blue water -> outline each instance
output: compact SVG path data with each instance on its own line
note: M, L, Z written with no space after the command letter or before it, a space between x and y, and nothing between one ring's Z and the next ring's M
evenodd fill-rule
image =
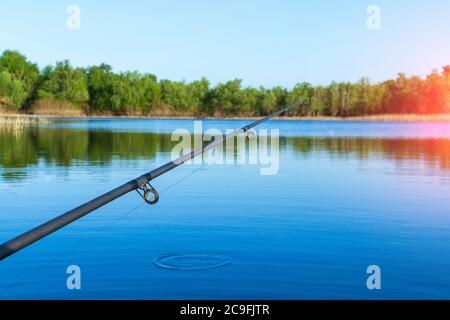
M394 123L273 121L261 127L280 129L280 163L278 175L262 176L258 165L184 165L155 180L153 184L162 194L156 206L145 205L137 193L133 192L64 228L0 263L0 298L7 299L260 299L441 299L450 297L450 123ZM177 128L193 129L193 120L99 120L73 119L32 127L0 128L0 243L5 241L88 200L170 160L170 150L177 142L170 142L170 133ZM377 264L381 269L381 290L368 290L366 267ZM81 290L68 290L66 267L77 264L81 270ZM203 122L203 128L238 128L249 121L208 120ZM176 257L168 259L176 268L164 268L154 262L162 257ZM213 268L202 268L210 262Z

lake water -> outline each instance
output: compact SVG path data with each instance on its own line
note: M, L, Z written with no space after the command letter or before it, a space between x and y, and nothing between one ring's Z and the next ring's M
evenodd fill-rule
M260 127L280 129L280 155L279 172L275 175L261 175L259 165L183 165L151 183L161 192L159 204L147 206L134 191L10 257L0 263L0 298L63 299L310 299L385 299L450 298L450 123L402 123L302 121L272 121ZM176 142L171 142L170 133L177 128L193 129L193 120L71 119L30 127L0 128L0 243L5 241L170 160L170 153ZM81 268L81 290L68 290L66 268L75 264ZM381 290L368 290L366 268L377 264L381 269ZM250 121L229 121L209 120L203 122L203 128L238 128Z

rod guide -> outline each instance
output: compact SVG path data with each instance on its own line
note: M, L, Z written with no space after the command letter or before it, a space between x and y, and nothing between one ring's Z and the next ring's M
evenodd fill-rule
M136 190L139 194L144 200L147 204L152 205L156 204L159 200L159 194L155 188L148 182L143 185L138 187Z

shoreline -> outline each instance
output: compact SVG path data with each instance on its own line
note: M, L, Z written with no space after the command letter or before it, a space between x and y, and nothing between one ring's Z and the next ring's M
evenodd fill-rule
M450 114L425 115L413 114L382 114L378 115L345 117L319 116L315 117L308 116L304 117L278 117L271 120L303 121L345 121L376 122L450 122ZM42 120L79 118L80 119L136 119L170 119L215 120L256 120L262 117L206 117L184 116L157 116L126 115L122 116L106 115L59 115L55 114L51 115L45 114L31 114L8 112L0 112L0 120L16 118L17 119L42 119Z

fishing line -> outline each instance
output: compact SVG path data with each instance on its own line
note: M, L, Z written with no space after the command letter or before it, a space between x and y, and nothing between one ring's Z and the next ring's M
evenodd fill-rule
M47 235L87 214L92 211L133 190L143 189L145 191L149 191L154 190L155 199L154 203L146 200L147 203L153 204L157 202L158 194L150 184L151 189L145 189L150 181L197 156L203 154L227 140L241 133L247 133L250 129L287 111L296 106L304 104L307 101L301 101L241 128L233 133L221 139L216 140L199 149L193 150L187 154L129 182L60 216L0 246L0 260L5 258ZM3 293L7 292L19 285L37 272L60 259L79 247L84 243L131 214L145 204L145 201L119 217L93 234L82 240L73 247L45 264L35 269L20 280L6 288ZM166 192L205 167L204 163L203 165L164 189L161 193ZM154 222L158 230L159 226Z
M158 200L158 192L150 184L151 181L172 170L196 157L205 153L216 146L241 134L246 134L250 129L283 113L287 113L292 108L308 103L309 101L303 100L271 114L259 120L253 122L225 136L215 140L202 147L195 149L188 153L157 168L127 182L99 196L44 223L0 245L0 260L5 259L32 244L73 222L100 208L132 191L139 191L147 203L155 205ZM154 196L153 200L149 199L150 193Z
M95 237L100 233L113 226L113 225L127 217L142 207L147 204L144 202L138 205L132 209L128 211L110 223L104 226L92 234L81 240L75 245L73 247L57 256L46 263L40 266L28 273L21 279L2 290L2 296L9 292L13 289L22 284L30 277L34 275L50 265L54 263L83 245L86 241L90 240ZM192 171L188 174L173 183L161 191L160 194L164 193L168 191L183 181L192 176L196 173L207 166L204 163L202 166ZM153 221L154 224L159 233L161 234L160 229L156 221ZM154 219L153 215L151 219Z
M200 167L192 171L188 174L167 187L161 191L161 195L174 187L183 181L192 176L203 169L207 167L207 165L203 163ZM151 216L152 222L155 226L158 234L161 236L162 234L161 230L155 219L155 218L152 214ZM161 237L159 238L163 238L165 237Z
M59 260L79 247L87 241L91 239L98 234L114 224L119 221L126 217L136 210L143 206L146 203L142 203L137 206L131 210L127 212L109 224L96 231L93 235L88 236L84 239L80 240L77 244L70 249L57 256L53 259L42 265L38 267L31 272L25 275L22 279L6 288L6 290L2 292L5 293L18 286L28 279L31 276Z

